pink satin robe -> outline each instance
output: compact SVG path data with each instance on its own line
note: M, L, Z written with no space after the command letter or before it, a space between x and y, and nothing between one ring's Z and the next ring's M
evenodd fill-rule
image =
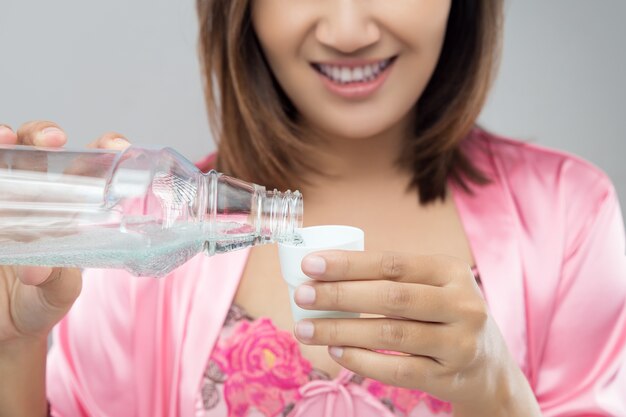
M623 222L614 188L605 175L590 164L566 154L500 138L478 131L463 145L470 158L492 181L486 186L474 186L471 196L454 184L450 185L480 273L487 302L512 354L527 377L545 416L626 416L626 249ZM193 415L202 374L238 285L249 251L244 250L213 257L197 256L164 279L136 278L122 271L86 270L83 291L73 308L54 330L54 344L48 358L47 387L53 416L169 417ZM319 401L329 394L321 390Z

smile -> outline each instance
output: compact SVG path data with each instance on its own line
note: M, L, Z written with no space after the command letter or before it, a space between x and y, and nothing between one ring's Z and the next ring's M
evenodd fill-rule
M336 83L345 84L357 82L365 82L375 80L385 69L389 67L395 58L395 57L383 60L382 60L369 64L357 66L346 66L326 64L312 64L315 69L323 75Z
M385 81L392 65L395 61L397 56L389 58L375 61L367 61L344 63L339 62L325 63L312 63L311 66L318 72L327 88L332 92L345 98L362 98L368 96L378 89Z

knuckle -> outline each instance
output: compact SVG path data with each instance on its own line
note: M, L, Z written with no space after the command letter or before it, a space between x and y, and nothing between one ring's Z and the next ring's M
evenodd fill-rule
M339 258L339 270L341 274L341 276L348 276L352 270L353 268L352 262L349 256L345 255Z
M69 290L68 293L71 297L72 300L76 299L80 294L82 290L82 275L79 269L75 269L70 272L76 276L71 280L72 284L68 286Z
M341 306L345 303L346 297L346 289L344 284L340 282L336 282L329 285L332 293L332 297L331 297L334 302L335 306Z
M399 278L402 274L404 268L399 256L391 252L386 252L382 254L380 261L380 272L381 276L387 279L394 279Z
M457 319L460 321L464 321L474 327L482 327L486 324L490 317L489 309L485 301L480 297L468 294L466 290L459 288L455 288L450 294L450 298L455 300L455 307Z
M59 297L57 303L62 307L66 307L70 305L79 297L82 287L82 280L72 280L72 282L67 285L65 291Z
M474 278L472 273L469 264L459 259L452 257L445 257L444 259L446 267L446 273L450 276L453 281L460 282L466 282L470 277L473 282Z
M472 302L467 304L465 314L474 328L481 328L485 326L489 318L489 313L487 308L484 303L476 302Z
M415 302L417 305L428 306L434 311L449 311L450 309L449 300L445 294L445 290L437 288L435 288L430 291L423 291L417 292L419 298Z
M30 122L26 122L19 126L17 132L18 136L24 136L30 133L33 129L37 122L35 121L28 121Z
M457 278L459 269L457 260L454 258L446 256L440 256L439 259L439 267L442 274L446 274L452 278Z
M63 310L74 301L79 294L82 286L81 280L71 279L67 275L71 272L61 268L54 268L49 276L42 285L49 286L53 281L65 280L64 284L59 289L52 292L48 291L42 291L38 292L40 299L41 297L42 304L51 310Z
M391 375L392 380L392 384L396 386L404 387L408 386L411 382L417 380L419 373L417 367L413 364L411 362L407 363L401 360L396 360L394 364L393 369Z
M383 305L392 313L401 313L405 312L407 308L411 306L412 302L411 294L404 287L393 282L388 282L385 286L386 288L382 291L383 299Z
M473 362L478 355L478 343L475 337L465 337L458 340L457 359L459 363L467 365Z
M439 273L450 275L451 274L456 275L460 270L464 270L468 267L465 262L459 259L452 256L446 255L440 255L438 254L434 255L426 255Z
M474 277L471 268L467 263L460 262L452 268L451 274L453 274L454 278L459 280L459 282L463 282L474 281Z
M390 320L384 320L380 327L380 341L382 346L401 346L405 344L406 338L406 333L404 327L398 323L394 321Z
M328 345L335 345L337 341L338 341L341 334L340 324L335 320L332 321L331 320L327 330Z

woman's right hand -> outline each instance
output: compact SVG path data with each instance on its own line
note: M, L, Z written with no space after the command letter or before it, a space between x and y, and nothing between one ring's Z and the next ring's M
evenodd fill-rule
M0 345L31 339L45 340L52 327L66 314L80 293L82 281L79 269L39 267L9 266L2 265L0 269ZM0 144L13 144L52 147L63 147L67 141L66 133L54 122L40 121L25 123L15 133L9 126L0 124ZM88 145L93 148L114 149L120 150L130 145L122 135L110 132Z

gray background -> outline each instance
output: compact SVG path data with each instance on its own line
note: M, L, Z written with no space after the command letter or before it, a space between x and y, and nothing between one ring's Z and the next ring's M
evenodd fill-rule
M170 144L192 159L198 159L213 148L205 115L196 51L196 28L194 0L111 0L104 2L77 0L0 0L0 122L17 126L24 121L34 119L52 119L64 127L75 145L85 144L107 130L117 130L139 143ZM626 81L626 24L626 0L508 0L506 34L501 73L481 121L484 125L500 133L573 152L590 160L607 172L616 184L624 207L626 203L626 164L621 162L626 153Z

